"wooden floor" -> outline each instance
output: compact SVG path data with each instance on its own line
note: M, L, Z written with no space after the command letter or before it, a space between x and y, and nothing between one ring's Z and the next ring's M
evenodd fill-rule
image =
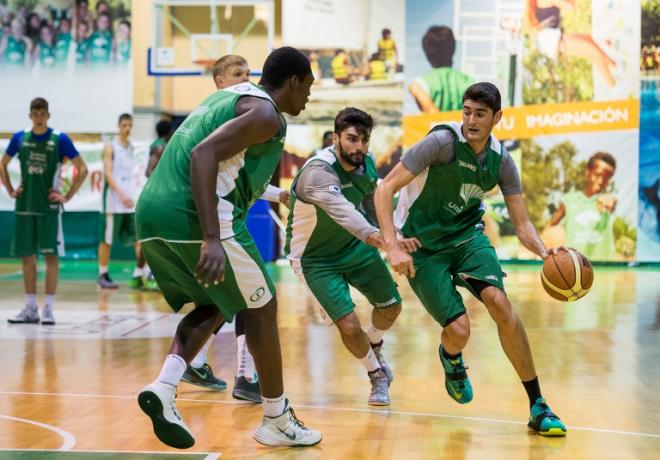
M286 393L299 417L308 425L321 430L325 438L317 447L302 449L271 449L258 445L250 435L261 419L261 407L232 400L230 392L235 368L235 342L233 332L220 333L209 354L215 373L231 382L228 391L216 393L181 383L177 405L196 436L196 445L182 457L158 442L136 402L136 393L157 375L177 321L158 293L133 293L124 285L115 293L98 293L94 285L95 265L83 262L64 262L56 307L57 326L8 325L5 320L23 307L20 266L11 260L0 263L0 458L197 458L280 459L636 459L660 459L660 272L656 269L598 269L591 294L577 303L563 304L552 300L541 290L537 266L507 266L507 290L526 327L531 342L544 395L569 427L568 437L551 439L527 433L527 397L499 344L496 330L484 307L472 300L467 301L473 334L464 354L475 391L475 401L462 407L447 396L437 355L440 330L419 304L404 279L399 281L405 303L402 315L386 338L385 352L396 374L391 388L392 406L381 411L366 405L370 384L360 364L344 349L336 330L322 325L312 309L303 288L287 266L272 266L279 294ZM355 295L361 317L365 321L369 310L364 299ZM125 281L130 274L128 265L117 278Z

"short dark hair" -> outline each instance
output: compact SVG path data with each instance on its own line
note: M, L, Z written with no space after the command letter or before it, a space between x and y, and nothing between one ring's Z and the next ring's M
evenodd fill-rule
M466 100L470 100L482 103L489 107L495 113L501 110L501 96L499 90L494 84L487 82L479 82L470 86L465 92L462 99L463 104Z
M292 47L280 47L271 52L264 63L262 76L259 83L264 86L271 89L277 89L281 87L287 79L296 76L302 80L307 76L312 74L310 63L307 57L300 51Z
M337 114L335 118L334 129L334 133L339 134L346 129L350 127L355 127L359 134L368 134L372 129L374 124L373 119L369 114L359 109L352 107L346 107Z
M212 70L212 74L214 78L220 75L225 75L228 70L232 67L237 66L243 66L248 64L246 59L239 55L230 54L220 57L213 65Z
M155 129L158 136L159 137L164 137L168 135L171 131L172 129L172 124L170 121L166 120L160 120L156 125Z
M123 113L119 116L118 120L118 124L120 124L122 121L127 120L132 121L133 119L132 115L128 113Z
M422 47L428 60L432 67L451 67L453 63L453 55L455 51L456 43L452 29L446 26L431 26L422 38Z
M387 28L383 28L385 29L382 29L382 36L385 37L385 35L391 34L391 30Z
M49 109L49 105L47 100L43 98L39 97L37 97L32 100L30 104L30 111L34 110L38 110L45 109L47 112Z
M611 154L607 152L600 151L593 154L589 159L587 163L587 168L590 169L594 166L594 164L598 159L606 163L616 170L616 160Z
M328 136L332 136L333 135L333 131L325 131L322 136L322 140L325 140Z
M130 21L125 19L122 19L119 23L119 25L125 25L129 27L130 29L132 26Z

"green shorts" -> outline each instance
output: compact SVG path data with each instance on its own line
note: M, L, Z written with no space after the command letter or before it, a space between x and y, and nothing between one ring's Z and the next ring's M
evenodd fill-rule
M451 321L465 312L465 307L456 286L460 285L468 289L475 297L479 298L464 278L473 278L504 290L502 279L503 275L501 267L495 251L487 237L482 233L474 238L456 247L451 247L438 251L433 252L422 249L412 254L417 275L413 278L409 278L410 285L424 306L437 322L444 327Z
M64 256L64 241L61 222L61 214L58 212L50 212L50 213L38 215L34 214L22 214L17 213L15 216L15 226L11 244L11 255L19 257L29 256L37 254Z
M135 213L117 213L113 214L110 213L106 214L102 214L101 237L101 241L111 246L115 241L119 241L125 246L130 246L136 244L136 236Z
M331 324L354 311L355 307L350 295L349 284L359 290L375 308L386 308L401 304L401 298L396 285L385 263L376 250L368 256L363 258L360 263L341 269L332 266L324 267L316 265L312 268L304 267L297 258L291 261L294 272L305 285L312 296L315 304L326 324Z
M194 302L200 305L216 305L227 321L231 321L233 317L238 311L248 308L261 308L275 296L275 289L254 241L247 230L221 241L226 254L224 281L216 285L211 285L207 288L196 281L194 270L199 260L201 242L174 242L156 238L148 238L141 241L143 253L163 295L174 311L179 311L184 304Z

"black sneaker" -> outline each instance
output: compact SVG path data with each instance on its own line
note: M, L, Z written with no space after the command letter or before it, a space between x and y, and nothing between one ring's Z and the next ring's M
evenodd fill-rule
M117 289L118 285L112 281L112 280L106 272L98 277L97 282L98 287L102 289Z
M250 382L243 376L237 376L235 379L235 384L231 395L236 399L240 400L251 401L257 403L262 403L262 398L260 392L260 385L258 380L256 381Z
M190 384L217 391L221 391L227 389L227 384L225 381L215 377L209 364L205 363L201 368L195 368L190 365L188 365L182 377L182 381Z

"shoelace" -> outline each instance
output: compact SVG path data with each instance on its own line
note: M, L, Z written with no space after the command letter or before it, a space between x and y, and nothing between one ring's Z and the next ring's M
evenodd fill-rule
M308 429L301 420L299 420L295 414L294 410L290 406L289 410L290 414L289 417L291 421L301 429L305 431L309 430Z
M470 368L469 367L465 365L466 364L459 359L455 359L457 360L449 360L449 361L452 365L454 369L454 373L462 373L468 370ZM464 390L467 386L466 385L466 381L467 380L463 379L459 381L458 386L460 390Z

